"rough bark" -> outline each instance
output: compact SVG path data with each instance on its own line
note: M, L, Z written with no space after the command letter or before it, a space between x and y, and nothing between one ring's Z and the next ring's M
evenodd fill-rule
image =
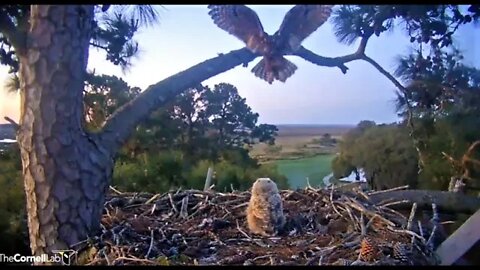
M398 191L394 191L369 195L372 202L378 203L387 200L398 201L407 200L411 203L400 204L392 206L392 208L401 209L410 209L412 204L416 202L419 209L431 209L432 202L436 203L439 211L446 213L455 213L474 214L480 207L480 198L451 192L427 190L400 190Z
M65 249L84 239L99 227L105 194L113 165L111 155L101 149L89 135L83 132L82 125L83 111L82 98L93 14L93 6L64 5L60 6L34 5L32 9L31 22L25 54L20 54L21 102L20 128L17 137L21 152L26 199L31 250L34 255L50 254L52 250Z

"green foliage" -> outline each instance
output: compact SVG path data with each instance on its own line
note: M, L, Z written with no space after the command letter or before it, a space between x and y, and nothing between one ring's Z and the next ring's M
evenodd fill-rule
M215 173L213 180L213 184L215 184L215 190L223 191L232 188L242 190L248 189L255 180L260 177L269 177L275 180L280 188L288 188L287 179L276 171L276 167L272 165L251 165L255 161L248 157L244 157L236 151L229 153L220 162L213 162L209 160L199 160L192 165L186 160L181 152L166 151L155 155L141 155L135 161L131 161L127 163L117 162L114 172L113 184L122 190L150 192L157 193L163 192L181 187L185 189L203 189L207 172L209 167L213 166Z
M395 25L400 25L409 36L412 43L423 44L441 48L450 46L452 43L452 36L460 25L472 22L477 21L480 15L478 5L471 5L466 11L459 5L343 5L333 11L332 21L334 25L334 32L339 42L351 45L360 37L369 37L374 34L378 36L382 33L393 29Z
M245 145L251 145L258 141L273 144L277 129L276 126L264 124L256 126L257 121L259 116L258 113L253 113L250 107L246 104L246 100L239 95L236 87L230 84L224 83L220 83L214 87L213 91L207 92L206 99L208 103L206 113L211 122L211 129L217 131L212 135L216 141L217 151L221 151L231 147L242 147Z
M173 151L167 151L152 155L143 154L138 156L134 161L126 162L118 161L114 169L113 184L124 190L133 191L155 192L155 193L168 191L172 187L176 187L185 186L184 178L182 174L185 168L185 164L183 161L183 157L182 153Z
M371 187L375 189L386 189L407 184L414 188L418 185L417 170L417 162L415 149L408 135L408 131L404 126L395 124L387 125L376 125L372 122L363 121L358 124L356 128L347 133L339 144L341 154L332 161L332 166L334 177L338 178L347 176L356 169L363 169Z
M317 139L313 139L312 142L313 143L317 143L323 146L334 146L337 142L337 140L330 135L332 134L326 133L321 136L321 137Z
M446 190L452 176L461 176L463 168L454 165L446 158L446 154L456 160L460 160L467 149L472 143L480 138L480 86L480 70L467 66L463 62L463 57L458 50L433 50L434 57L428 56L424 57L420 51L409 56L399 59L396 75L403 79L407 84L407 98L412 107L412 121L414 128L413 133L417 140L422 141L419 149L423 157L424 167L419 177L421 187ZM397 98L397 111L407 123L408 117L405 96ZM467 189L478 188L480 180L477 176L476 180L467 180ZM478 168L470 172L474 174L478 172Z
M338 155L332 160L331 165L334 179L338 179L349 176L356 168L351 163L351 161L347 160L344 156L340 155Z
M28 247L25 242L26 238L24 233L27 229L24 220L25 211L24 210L25 205L24 200L24 191L21 170L21 161L19 155L19 151L18 147L9 147L9 149L4 151L0 151L0 187L2 190L2 194L0 197L0 239L2 240L0 243L0 253L15 254L13 253L28 251Z
M186 90L172 99L163 107L153 113L138 128L127 144L123 155L135 155L143 151L154 152L170 149L182 151L191 162L201 159L219 160L223 154L232 149L239 150L246 148L257 142L266 142L274 145L277 129L275 125L263 124L257 125L258 114L253 112L244 99L238 94L238 90L233 85L222 83L214 86L213 90L201 85Z
M124 190L130 190L152 192L163 192L173 188L203 188L204 183L209 164L214 164L218 175L218 186L223 187L247 188L254 179L248 177L261 177L263 172L282 181L286 180L277 174L273 168L264 168L249 156L248 147L258 141L274 144L277 126L265 124L257 125L258 114L254 113L233 85L222 83L214 86L213 90L201 85L186 90L167 101L165 105L154 112L138 126L117 157L116 165L114 171L113 183ZM113 76L89 74L86 81L84 98L87 127L92 131L98 130L110 115L121 106L134 98L140 93L140 89L130 86L121 79Z
M139 31L141 27L147 27L156 24L159 20L159 13L157 8L147 5L121 5L119 6L114 6L108 10L96 5L95 13L94 26L92 36L91 45L106 52L106 59L116 65L119 65L125 69L129 67L131 58L139 52L138 44L134 39L135 34ZM11 24L18 32L24 34L29 30L30 20L30 5L2 5L0 8L0 18L3 24L7 22ZM18 60L12 42L6 34L0 32L0 64L6 65L10 67L10 73L17 73L19 66Z
M265 153L268 155L276 155L280 154L280 151L281 153L283 147L280 145L268 145L265 149Z
M85 112L87 120L87 127L92 130L96 130L100 129L105 119L111 115L118 108L134 98L140 93L141 89L137 87L131 87L122 79L115 76L103 75L96 75L93 73L88 73L85 82L84 100L85 108Z

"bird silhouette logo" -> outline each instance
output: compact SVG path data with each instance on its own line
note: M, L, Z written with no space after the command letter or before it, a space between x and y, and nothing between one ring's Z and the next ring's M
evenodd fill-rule
M76 255L76 251L74 250L55 250L57 251L52 251L57 254L61 257L61 264L64 265L71 265L71 264L74 260L74 255Z

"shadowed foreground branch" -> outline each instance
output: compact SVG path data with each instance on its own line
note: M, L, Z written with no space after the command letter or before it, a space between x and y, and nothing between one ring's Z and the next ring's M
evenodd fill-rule
M462 194L444 191L422 190L400 190L398 191L394 191L369 195L372 202L377 203L387 200L397 201L408 200L410 203L398 204L391 207L398 209L410 209L413 203L417 203L418 208L425 209L431 208L432 202L436 203L441 212L473 214L480 208L480 198L475 197Z
M106 120L100 139L112 153L117 151L126 140L137 125L154 110L158 108L173 96L210 78L224 72L234 68L241 64L245 65L252 61L258 56L246 48L242 48L216 57L205 61L155 84L150 86L135 99L118 109L110 118ZM320 66L333 67L339 67L345 75L348 69L344 64L351 61L362 59L364 50L366 43L366 39L361 43L356 53L338 57L326 57L318 55L303 47L296 52L292 54L303 58L308 61Z

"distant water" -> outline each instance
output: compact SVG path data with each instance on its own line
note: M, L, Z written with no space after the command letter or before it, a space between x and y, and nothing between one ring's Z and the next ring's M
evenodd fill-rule
M323 179L331 173L331 162L335 155L320 155L318 156L294 160L279 160L275 161L279 172L287 177L291 189L303 188L307 185L307 176L311 185L317 187L325 185Z
M17 141L16 140L8 139L2 139L1 141L0 139L0 143L16 143Z

